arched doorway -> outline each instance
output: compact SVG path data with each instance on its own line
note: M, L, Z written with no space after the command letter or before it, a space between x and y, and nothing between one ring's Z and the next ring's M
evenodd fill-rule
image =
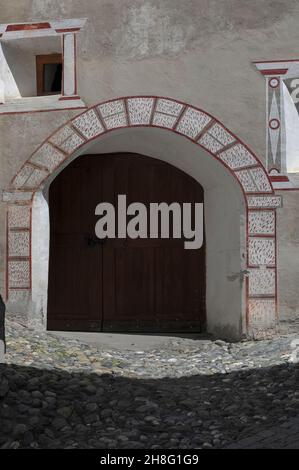
M94 154L81 156L70 164L54 179L49 189L50 229L50 245L47 324L51 330L162 332L202 331L205 327L205 247L189 250L184 248L184 238L160 238L150 238L150 203L179 203L182 210L184 203L204 203L204 192L200 184L181 170L160 160L135 154L118 153L103 155ZM102 242L95 237L95 226L97 219L95 208L99 202L108 202L117 208L117 196L126 195L126 203L141 202L147 209L147 238L110 238Z
M278 317L277 304L276 208L281 206L281 198L275 194L272 184L262 163L254 153L219 121L201 109L169 98L148 96L123 97L97 104L67 122L45 140L26 161L12 180L9 189L3 192L3 200L8 204L7 217L7 255L6 284L10 310L22 313L32 325L45 328L47 315L48 270L49 250L47 187L64 168L79 156L95 150L98 144L102 149L96 153L122 152L126 151L149 155L172 164L190 175L203 185L205 193L207 248L206 252L207 270L207 323L208 331L220 337L235 339L245 337L266 337L275 331Z

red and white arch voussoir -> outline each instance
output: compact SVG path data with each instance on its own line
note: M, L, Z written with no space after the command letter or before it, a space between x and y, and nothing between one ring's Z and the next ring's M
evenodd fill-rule
M140 96L120 98L95 105L69 121L52 134L28 159L13 179L9 190L4 193L4 200L9 203L8 210L8 249L7 280L8 298L17 300L22 295L29 295L31 288L31 204L33 195L56 169L87 143L119 128L150 127L164 129L181 135L203 148L226 167L229 172L234 176L242 188L247 208L247 266L250 274L247 284L247 321L251 331L255 334L273 326L277 317L276 272L276 216L275 209L280 206L280 198L275 195L272 185L263 165L254 153L231 132L215 118L200 109L172 99L161 97Z

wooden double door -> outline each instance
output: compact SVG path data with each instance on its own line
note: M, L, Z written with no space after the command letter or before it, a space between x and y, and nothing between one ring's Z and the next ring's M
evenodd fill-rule
M142 202L148 207L151 202L192 202L203 202L203 189L194 179L176 168L159 160L135 154L83 155L65 168L51 184L49 192L50 220L50 248L47 327L52 330L152 332L168 332L203 331L205 324L205 247L194 250L185 250L183 239L151 239L111 238L101 241L95 236L95 226L99 216L95 216L95 208L101 202L111 202L117 210L117 195L126 195L128 205L132 202Z

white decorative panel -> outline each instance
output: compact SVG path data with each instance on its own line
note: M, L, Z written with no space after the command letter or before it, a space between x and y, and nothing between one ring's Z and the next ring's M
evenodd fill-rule
M29 260L20 261L14 261L10 260L8 263L8 271L9 287L30 287L30 264Z
M131 125L143 125L150 124L150 121L154 99L152 98L129 98L127 101L128 109L130 120Z
M65 155L48 143L46 143L34 153L30 160L32 162L46 167L49 171L53 171L64 159Z
M8 216L8 227L11 228L29 228L30 226L30 207L26 206L18 206L17 205L9 207Z
M175 101L164 99L158 99L157 102L156 111L162 113L168 114L173 116L178 117L182 110L184 106L183 104L175 102Z
M235 137L219 124L214 124L209 130L208 132L221 143L225 146L226 146L230 144L235 141Z
M264 329L271 328L275 327L276 323L276 304L275 299L249 299L249 319L250 325L252 329Z
M30 177L29 177L23 187L26 188L37 188L41 183L48 175L49 174L45 171L37 169L36 168Z
M111 102L110 102L99 105L98 108L103 118L116 114L125 112L125 108L123 100L116 100Z
M60 129L50 138L50 142L51 142L56 145L59 146L68 138L74 133L72 129L68 126L66 125Z
M126 114L124 113L120 113L104 119L105 124L108 130L115 128L123 127L127 126L127 121Z
M282 200L281 196L248 196L247 199L249 208L277 208L282 207Z
M30 202L33 196L33 195L32 191L3 191L2 196L3 203L4 202L12 203L19 202L24 202L22 203Z
M260 238L256 237L249 239L249 264L253 266L267 265L268 266L275 266L276 259L275 248L275 238Z
M264 211L258 210L260 211L249 211L248 215L249 229L249 235L275 235L275 211Z
M272 153L273 161L275 164L277 155L279 138L280 134L280 112L276 97L276 93L274 91L272 95L272 100L268 119L269 123L269 137L270 145Z
M76 150L77 148L85 142L80 136L74 133L72 136L71 136L65 141L60 145L60 148L69 154Z
M22 167L15 178L13 183L16 188L19 188L23 186L34 171L34 167L33 167L29 165L26 165Z
M262 168L255 168L250 170L252 176L254 180L258 190L262 192L271 192L272 190L269 180L265 172Z
M263 269L251 269L249 276L249 296L264 295L275 295L276 285L276 276L275 269L269 268Z
M219 158L225 162L231 169L235 169L249 166L257 164L257 162L253 155L241 144L237 144L226 150L220 153L219 154Z
M200 139L198 142L204 147L213 153L214 153L223 148L223 145L221 144L211 136L210 137L209 133L205 133Z
M256 192L257 190L256 185L255 185L250 173L248 170L243 170L235 173L237 177L242 185L246 193L247 192Z
M177 118L174 116L159 113L155 113L153 120L153 125L167 128L172 129L174 126L176 122Z
M76 47L76 43L75 34L72 32L63 35L63 72L62 76L63 80L63 95L67 96L76 95L76 72L75 74L76 66L76 55L75 51Z
M72 122L73 126L77 129L83 134L86 139L90 139L104 132L104 129L99 119L94 110L90 110L75 118Z
M25 303L29 301L31 295L30 290L23 290L19 289L17 290L13 289L9 289L9 300L10 302Z
M29 231L10 231L8 237L8 245L9 249L8 251L9 257L28 257L30 254L30 235Z
M192 108L187 108L187 111L185 112L180 120L176 130L181 133L185 135L194 139L203 129L211 120L211 118L202 112Z

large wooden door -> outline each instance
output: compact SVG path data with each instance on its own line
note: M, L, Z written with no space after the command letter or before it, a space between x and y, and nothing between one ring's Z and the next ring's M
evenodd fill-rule
M115 154L111 155L90 155L79 158L65 169L52 183L49 196L51 233L48 305L48 329L94 331L145 331L150 332L183 331L201 331L205 325L205 246L198 250L184 250L184 239L107 239L103 244L95 236L95 225L98 218L95 214L95 207L100 201L110 202L117 207L117 195L126 194L127 203L142 202L148 207L151 202L203 202L203 189L196 181L175 167L155 159L133 154Z

